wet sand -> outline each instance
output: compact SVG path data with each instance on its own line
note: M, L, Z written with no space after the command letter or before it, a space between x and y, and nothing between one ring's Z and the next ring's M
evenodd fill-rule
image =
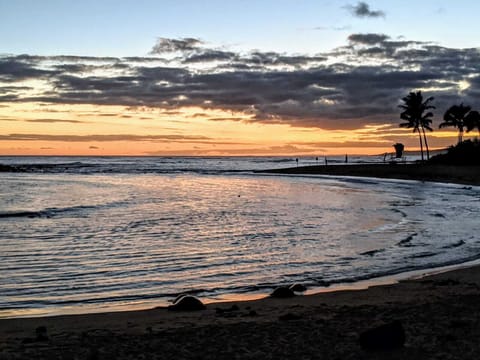
M371 177L411 180L455 183L469 185L480 185L480 166L461 166L447 165L425 164L399 164L369 164L335 165L303 166L280 169L265 170L261 172L283 174L310 174L321 175L344 176Z
M254 301L208 304L206 310L191 312L172 312L162 308L141 311L19 319L0 320L0 359L288 359L400 359L477 359L480 352L480 267L475 266L391 285L373 287L366 290L343 291L281 299L268 298ZM359 336L363 331L396 320L400 321L405 331L406 341L402 348L373 352L362 349L359 343Z

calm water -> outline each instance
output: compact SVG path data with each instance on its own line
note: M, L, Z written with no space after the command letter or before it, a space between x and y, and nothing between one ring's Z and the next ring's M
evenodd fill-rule
M247 170L295 165L294 160L277 158L206 159L176 158L0 158L0 164L15 165L20 172L0 172L0 317L119 309L163 305L180 292L190 291L202 297L215 298L238 294L266 293L276 286L298 282L311 286L318 286L353 281L480 258L480 236L477 232L480 206L480 188L417 182L319 177L270 176L254 174Z

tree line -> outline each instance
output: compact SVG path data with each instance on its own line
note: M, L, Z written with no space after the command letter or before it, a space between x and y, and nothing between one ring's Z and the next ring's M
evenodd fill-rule
M424 100L421 90L416 92L410 92L406 97L402 98L403 104L398 106L403 110L400 115L400 119L407 121L400 123L400 127L412 129L414 133L418 132L422 162L424 159L424 145L426 150L427 159L431 158L430 157L426 133L426 131L433 131L431 126L433 115L432 110L436 108L431 104L435 97L430 97ZM462 103L459 105L453 105L446 111L443 117L443 121L438 128L453 127L458 129L458 142L462 143L464 131L469 132L477 128L480 138L480 113L468 106Z

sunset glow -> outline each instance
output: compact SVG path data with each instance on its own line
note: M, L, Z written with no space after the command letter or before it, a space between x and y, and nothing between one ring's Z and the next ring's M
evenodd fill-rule
M421 90L428 96L435 96L434 132L429 135L431 149L440 148L456 143L456 132L451 129L438 130L445 108L462 101L476 109L478 98L480 52L468 35L463 38L465 48L458 48L445 37L446 44L440 44L436 38L417 40L397 26L406 10L378 0L368 7L323 5L345 25L326 25L329 17L321 17L322 24L314 24L308 15L304 25L285 29L285 41L280 51L277 39L268 46L268 35L259 32L259 37L244 35L240 46L233 43L240 35L227 28L225 38L219 37L218 31L207 32L195 25L187 32L177 31L175 37L160 24L146 32L151 40L139 53L132 52L132 45L101 51L93 46L89 53L72 51L69 43L57 38L58 49L53 50L42 42L35 31L21 30L30 39L32 48L22 50L14 40L4 43L0 60L0 155L177 155L197 156L284 155L379 154L392 151L392 143L403 142L408 150L418 150L418 135L399 127L399 101L410 91ZM431 19L444 19L452 16L445 10L429 8L427 3L419 12L432 11ZM145 6L178 17L177 9L148 2ZM45 19L60 13L77 21L61 1ZM16 39L8 19L2 19L0 27L6 38ZM112 20L101 25L89 18L92 26L123 31L120 25ZM138 11L145 15L148 9L131 9L131 4L114 10L119 12ZM280 17L294 10L283 3L278 9ZM88 34L72 36L76 39L93 39ZM107 34L99 34L97 41L107 41ZM318 4L307 1L309 7L318 11ZM54 29L41 29L54 37ZM305 44L309 40L301 52L294 44ZM258 12L266 11L265 5L258 5ZM19 1L35 9L35 3ZM381 25L382 34L371 29ZM55 17L58 26L68 26ZM199 32L198 36L191 36L194 27ZM11 4L11 16L18 8ZM9 8L6 2L1 7Z

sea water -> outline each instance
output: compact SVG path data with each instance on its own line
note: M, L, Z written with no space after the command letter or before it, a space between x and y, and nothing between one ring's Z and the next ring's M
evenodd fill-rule
M480 187L411 181L319 176L285 176L261 174L251 171L278 167L296 166L295 159L281 158L64 158L0 157L0 165L8 165L12 171L0 172L0 317L89 312L149 307L166 304L178 293L189 292L206 299L223 299L240 295L265 294L280 285L299 283L318 288L462 262L480 258L480 236L477 231L480 206ZM301 163L315 164L317 159L300 159Z

